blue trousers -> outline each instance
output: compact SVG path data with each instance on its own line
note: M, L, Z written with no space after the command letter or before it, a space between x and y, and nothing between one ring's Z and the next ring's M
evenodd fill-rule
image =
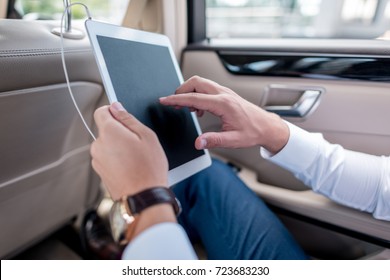
M192 242L202 242L206 250L208 259L235 259L239 260L258 259L306 259L307 257L288 231L278 219L256 195L237 176L230 166L214 159L212 166L201 172L176 185L173 189L183 208L179 221L186 231Z

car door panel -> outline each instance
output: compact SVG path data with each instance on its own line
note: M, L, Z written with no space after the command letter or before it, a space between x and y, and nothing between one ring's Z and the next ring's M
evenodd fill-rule
M189 46L184 52L182 58L182 68L185 79L197 74L231 88L247 100L259 106L267 104L267 91L270 86L278 85L287 88L320 88L324 90L318 105L310 114L303 118L297 118L289 117L285 119L309 131L322 133L326 139L332 143L338 143L349 149L376 155L390 155L390 128L384 123L390 116L388 107L390 103L389 84L385 82L329 76L302 76L298 75L294 76L289 73L260 74L250 73L232 74L221 57L219 52L229 52L242 55L237 60L247 61L247 56L264 55L269 56L271 46L260 44L257 49L255 45L242 47L232 46L214 46L211 41L209 48L204 46L208 44ZM217 149L213 151L216 155L243 166L247 173L243 177L247 183L269 203L280 208L308 217L355 231L368 236L377 237L389 245L390 238L390 223L376 220L371 215L341 206L319 195L315 194L288 172L268 162L260 157L258 148L232 150L224 149ZM296 40L293 45L293 55L304 57L318 56L319 49L316 44L312 51L306 42L300 45ZM203 131L220 130L220 121L216 118L207 113L200 121ZM342 47L338 54L336 45L326 48L321 48L322 56L336 57L344 54L346 48ZM274 49L272 55L277 59L291 53L290 47L284 44ZM371 57L376 48L356 49L357 57L364 59ZM379 50L384 51L383 44L374 43ZM387 60L382 61L386 66ZM291 102L295 102L295 96Z

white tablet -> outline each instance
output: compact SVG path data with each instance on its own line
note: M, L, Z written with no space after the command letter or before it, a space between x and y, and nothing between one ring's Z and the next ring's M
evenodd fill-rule
M169 185L171 186L207 167L212 163L207 150L196 150L194 146L195 140L201 132L196 116L187 109L177 109L159 104L159 97L172 95L183 81L183 79L168 38L163 35L135 30L90 20L86 20L86 26L107 95L110 103L117 101L121 102L125 108L143 123L149 127L156 133L167 156L169 164Z

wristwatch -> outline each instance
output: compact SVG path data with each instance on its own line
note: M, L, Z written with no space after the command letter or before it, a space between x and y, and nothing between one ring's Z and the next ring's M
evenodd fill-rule
M181 211L181 206L174 194L168 187L153 187L131 196L126 196L115 202L112 206L109 217L111 229L111 231L114 241L122 245L126 244L131 240L128 240L129 232L134 231L140 213L147 208L157 204L168 203L172 205L177 217Z

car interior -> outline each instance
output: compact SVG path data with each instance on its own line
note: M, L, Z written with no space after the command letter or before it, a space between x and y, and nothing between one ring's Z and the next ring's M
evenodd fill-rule
M123 17L117 25L165 34L170 38L185 80L195 75L210 79L230 88L247 100L269 111L275 112L288 121L311 132L322 133L329 142L339 144L348 149L376 155L390 155L390 128L384 122L390 118L390 95L389 91L390 69L389 41L385 39L373 39L340 37L343 33L356 34L356 29L343 27L333 38L298 38L290 34L285 38L248 38L210 37L206 27L213 10L207 10L213 1L132 0L124 2ZM61 61L61 38L52 30L60 27L60 18L23 18L16 0L0 0L0 222L0 259L85 259L78 235L80 223L86 212L97 207L104 217L111 202L92 167L89 148L93 140L85 129L69 96ZM390 222L375 219L369 214L340 205L314 192L288 172L263 159L257 147L243 149L212 149L211 154L235 167L243 181L258 194L280 218L308 255L313 259L325 260L330 259L390 259ZM84 26L85 13L80 19L72 20L70 28L82 32L82 36L65 36L64 43L66 61L72 89L79 107L89 126L96 132L93 120L94 110L108 102ZM199 119L203 131L215 131L221 128L217 117L207 114ZM194 244L200 258L208 258L200 244ZM381 11L388 1L377 1L376 11ZM68 1L56 0L61 7ZM95 15L93 7L89 7L91 14ZM383 28L390 27L381 21Z

